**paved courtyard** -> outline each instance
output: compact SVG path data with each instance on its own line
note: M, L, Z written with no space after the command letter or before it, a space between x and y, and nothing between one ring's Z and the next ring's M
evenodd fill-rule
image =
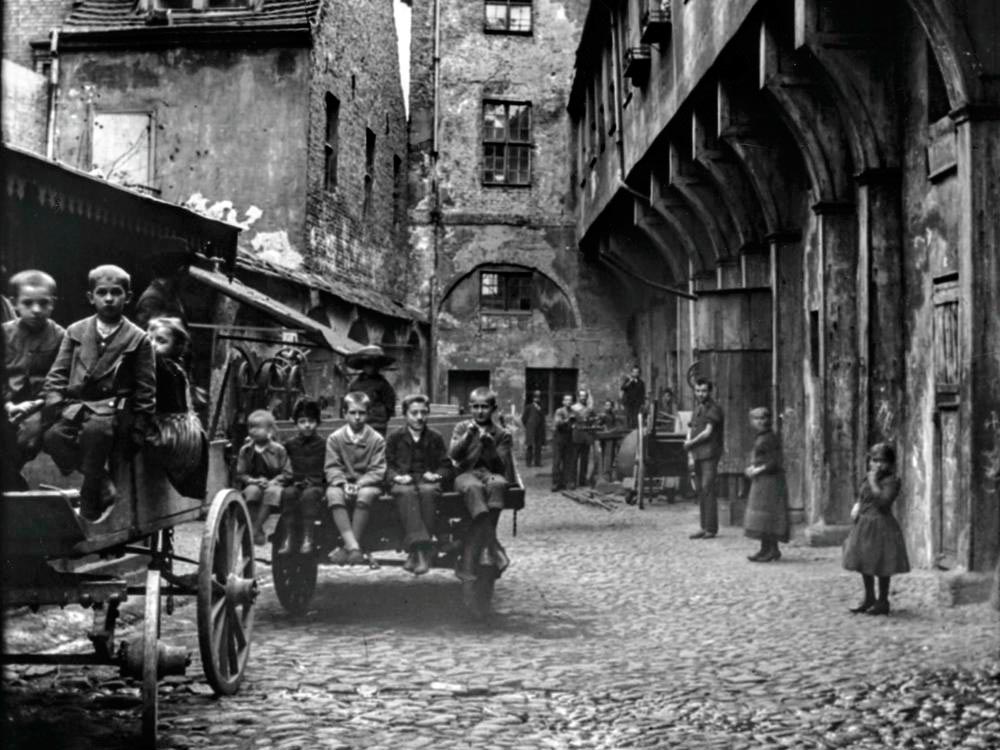
M163 746L275 750L326 748L714 748L819 747L896 748L1000 747L1000 667L996 613L984 604L942 610L933 603L932 572L920 571L896 579L890 618L848 614L860 595L860 578L839 569L839 550L787 545L781 562L757 566L745 560L756 544L727 526L716 540L689 541L698 514L691 503L603 511L543 491L548 478L529 476L529 502L513 539L509 517L500 523L513 563L496 587L495 615L487 625L468 620L460 609L458 581L442 570L417 580L395 567L375 573L323 567L313 608L297 620L284 614L268 582L259 603L249 675L238 696L216 700L202 681L197 659L187 678L169 678L161 696ZM138 728L136 689L110 670L64 669L8 669L7 747L132 748ZM165 638L196 647L193 606L165 620Z

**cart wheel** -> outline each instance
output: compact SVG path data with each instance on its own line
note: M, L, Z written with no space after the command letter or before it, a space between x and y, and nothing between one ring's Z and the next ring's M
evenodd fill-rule
M313 596L317 582L318 562L316 554L304 555L296 553L288 555L278 555L277 551L285 536L288 524L286 516L282 513L272 539L272 575L276 593L280 603L289 614L296 615L304 614Z
M145 606L143 626L142 692L142 743L144 748L155 749L157 744L158 703L158 642L160 631L160 620L161 608L160 593L161 579L159 570L148 569L145 593Z
M237 691L244 675L249 655L254 614L254 605L258 591L254 565L254 548L249 514L241 494L233 489L223 489L216 494L211 504L202 534L198 578L197 621L201 659L207 681L217 694L232 695Z

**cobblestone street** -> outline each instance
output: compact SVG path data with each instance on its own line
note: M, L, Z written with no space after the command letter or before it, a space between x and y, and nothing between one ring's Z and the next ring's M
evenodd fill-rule
M1000 670L996 613L986 604L939 610L932 601L932 573L920 570L897 579L889 619L847 613L860 595L860 580L840 569L839 550L787 545L781 562L755 566L744 559L756 547L737 529L725 527L717 540L689 541L697 513L692 504L657 505L642 512L627 505L607 513L540 490L545 478L527 477L533 489L513 540L509 516L500 523L513 563L496 587L495 615L488 625L469 621L461 612L457 580L443 570L417 580L396 568L375 573L322 567L314 606L304 618L294 619L284 614L268 582L259 603L248 678L237 697L214 700L195 661L187 679L169 678L161 693L161 739L163 746L291 750L295 748L521 748L997 747L1000 742ZM113 671L65 668L8 671L8 747L130 747L138 730L137 689L118 680ZM164 620L164 638L197 648L193 605Z

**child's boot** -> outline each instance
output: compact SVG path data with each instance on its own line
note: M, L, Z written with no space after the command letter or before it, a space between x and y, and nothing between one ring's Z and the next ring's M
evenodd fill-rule
M862 574L865 590L865 594L863 599L856 607L850 608L850 612L855 613L864 613L869 611L876 603L874 588L874 577Z
M879 577L879 592L878 599L872 607L868 609L867 614L872 615L888 615L890 610L888 598L889 596L889 577Z
M277 552L278 555L286 556L292 554L299 546L296 531L297 519L289 517L288 522L285 526L285 534L282 543Z

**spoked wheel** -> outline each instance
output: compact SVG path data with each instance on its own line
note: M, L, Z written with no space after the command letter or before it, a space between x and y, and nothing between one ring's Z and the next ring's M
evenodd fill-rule
M159 570L148 569L145 593L145 607L143 624L142 667L142 745L148 750L157 748L158 701L158 643L160 631L161 603L160 599L161 577Z
M278 522L272 541L271 559L273 580L277 596L282 606L289 614L300 615L305 613L315 591L318 571L318 561L315 554L303 555L297 552L287 555L279 555L278 550L289 529L289 518L283 513Z
M231 489L218 491L213 500L204 526L201 545L198 576L197 620L201 659L207 681L217 694L232 695L237 691L243 678L249 655L254 614L254 604L259 590L256 579L251 521L241 493Z

